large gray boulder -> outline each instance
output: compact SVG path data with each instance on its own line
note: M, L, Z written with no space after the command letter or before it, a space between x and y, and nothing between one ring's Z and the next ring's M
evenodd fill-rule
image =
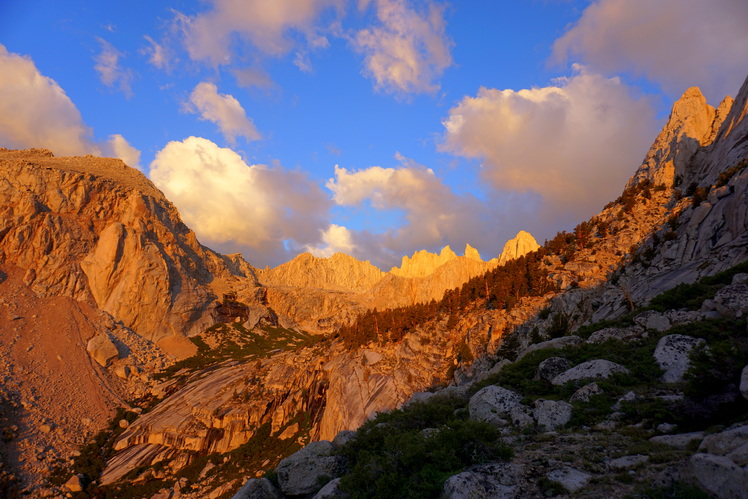
M589 379L604 379L609 377L615 373L620 373L625 374L630 373L628 369L616 363L602 359L595 359L597 360L588 361L578 365L566 371L555 377L552 381L552 385L562 385L568 382Z
M544 427L549 430L555 429L564 426L570 421L572 414L572 405L564 401L555 401L539 399L535 401L535 406L533 412L533 416L540 427Z
M539 364L537 369L535 378L540 380L549 382L558 375L567 370L572 366L569 360L561 357L550 357Z
M693 441L701 441L704 437L705 434L702 430L697 432L694 432L670 435L661 435L650 438L649 441L653 443L662 444L677 448L686 449Z
M683 381L683 376L690 366L690 362L689 355L694 348L699 345L705 343L703 339L677 334L664 336L660 339L654 352L654 358L664 373L662 377L662 381L668 383L675 383Z
M583 343L583 339L578 336L571 335L553 339L530 345L521 353L518 360L530 353L534 351L545 349L561 349L570 346L576 346Z
M340 489L340 478L335 478L326 484L312 499L344 499L350 496Z
M512 499L518 496L517 466L509 463L493 463L475 467L448 478L444 483L442 498L455 499L474 499L479 498Z
M691 472L700 487L720 498L728 499L748 497L748 471L737 465L730 459L726 457L703 453L699 453L692 456L689 463Z
M282 499L282 495L267 478L260 478L258 479L251 479L247 481L243 487L236 492L232 499Z
M645 329L653 330L661 332L670 328L670 319L664 314L653 310L649 310L634 317L634 322L639 326Z
M585 343L601 343L610 340L626 341L637 337L645 331L640 326L633 326L632 327L622 328L611 327L598 330L591 334Z
M732 284L724 287L716 293L713 302L716 309L722 316L734 319L744 317L748 312L748 286L744 282L739 284Z
M728 429L718 433L711 434L705 437L699 447L699 451L723 456L730 453L748 441L748 425Z
M504 426L508 422L501 416L507 416L511 409L521 403L522 396L517 393L499 386L492 385L484 388L475 393L470 399L468 406L470 419L488 422L500 426Z
M580 388L573 394L569 400L570 403L579 402L588 402L592 396L604 393L604 391L597 384L593 382L584 386Z
M545 476L550 480L558 483L571 493L575 492L587 485L591 479L591 475L570 467L560 468L562 469L553 470Z
M329 441L323 440L311 443L295 453L281 461L276 469L281 490L284 494L293 496L297 495L314 494L322 488L321 481L332 478L339 474L340 457L330 455L335 446Z

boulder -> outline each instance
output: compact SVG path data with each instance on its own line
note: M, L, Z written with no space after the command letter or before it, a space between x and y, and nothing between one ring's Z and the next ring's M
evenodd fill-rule
M540 427L544 427L549 430L555 429L564 426L570 421L572 414L572 405L564 401L554 401L539 399L535 401L535 406L533 412L533 416Z
M748 489L748 471L738 466L729 458L710 454L699 453L692 456L689 463L692 476L698 483L700 487L720 498L746 498Z
M748 273L739 273L734 275L731 284L741 284L748 283Z
M623 470L633 468L641 464L645 463L649 460L649 456L645 455L631 455L610 460L608 463L609 467L614 470Z
M592 396L604 393L604 392L597 384L593 382L580 388L573 394L569 400L570 403L579 402L588 402Z
M106 367L113 361L119 357L119 353L116 346L107 334L101 333L89 340L87 346L87 350L93 359L102 366Z
M662 444L677 448L684 449L688 447L693 442L702 440L705 434L702 430L698 432L693 432L680 434L655 436L649 439L650 442L658 444Z
M509 416L513 424L522 428L532 426L535 424L535 420L532 415L528 407L524 405L520 404L513 407L509 412Z
M706 436L699 447L699 451L722 456L726 455L735 450L743 444L748 442L748 425L743 425Z
M346 430L342 430L336 435L332 441L332 444L337 447L344 445L353 439L356 435L356 431Z
M740 383L739 387L740 391L744 398L748 399L748 364L743 369L741 375Z
M258 479L250 479L236 492L232 499L281 499L283 496L267 478L260 478Z
M569 360L561 357L550 357L539 364L536 372L535 379L549 382L558 375L567 370L572 366Z
M492 385L484 388L475 393L470 399L468 406L470 419L484 421L500 426L506 425L507 421L500 416L507 415L512 408L520 404L522 396L517 393L499 386Z
M321 489L321 481L335 477L338 473L339 463L339 457L330 455L334 447L330 441L322 440L309 444L295 453L281 461L276 469L281 490L286 495L294 495L313 494Z
M739 466L744 466L748 465L748 441L746 441L736 449L732 451L726 456Z
M713 301L716 310L724 317L734 319L744 317L748 312L748 286L744 282L739 284L732 284L724 287L715 294Z
M591 475L570 467L565 467L565 468L554 470L547 474L546 477L550 480L558 483L571 493L575 492L587 485L591 479Z
M586 343L602 343L609 340L613 340L626 341L639 336L643 331L642 327L634 326L633 327L623 328L618 328L614 327L604 328L594 332L587 340Z
M653 310L649 310L634 317L634 322L639 326L645 329L655 330L660 332L665 331L670 328L670 319L664 314Z
M552 380L552 384L557 385L562 385L570 381L577 381L585 379L594 379L607 378L615 373L621 373L626 374L630 372L625 367L610 361L602 359L595 359L597 360L588 361L578 365L564 372L557 376Z
M83 489L83 484L81 479L81 475L77 475L70 476L70 479L62 486L71 492L81 492Z
M561 349L570 346L578 346L584 341L580 336L565 336L530 345L520 354L518 360L530 353L534 351L545 349Z
M662 381L668 383L674 383L682 381L685 373L690 365L689 355L696 346L704 343L703 339L677 334L664 336L660 339L654 352L655 360L663 371Z
M340 478L335 478L326 484L312 499L344 499L350 496L340 489Z
M512 499L518 496L518 482L516 465L505 463L492 463L475 467L455 475L447 479L444 484L442 498L457 499L487 498L498 499Z

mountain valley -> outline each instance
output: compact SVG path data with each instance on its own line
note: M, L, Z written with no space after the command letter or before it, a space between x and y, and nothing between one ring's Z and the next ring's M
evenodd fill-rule
M686 497L685 493L744 498L748 485L748 350L745 321L748 304L748 79L736 97L711 108L697 87L685 92L621 195L593 217L539 245L525 230L487 262L468 244L460 257L448 245L438 255L420 250L387 272L342 253L324 259L305 253L278 267L258 269L237 254L222 255L202 245L164 195L141 173L118 160L92 157L59 158L45 150L0 150L0 494L10 497L153 497L162 499L252 497L535 497Z

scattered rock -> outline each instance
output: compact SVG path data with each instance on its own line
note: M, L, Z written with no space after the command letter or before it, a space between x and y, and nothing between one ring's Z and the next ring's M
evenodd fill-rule
M741 284L748 283L748 273L739 273L734 275L731 284Z
M744 317L748 311L748 285L744 283L739 284L732 284L724 287L717 292L713 300L714 305L716 309L723 317L727 317L732 319Z
M660 367L664 372L662 377L662 381L668 383L676 383L683 380L683 376L690 365L689 353L697 346L705 343L703 339L677 334L664 336L660 339L654 352L654 357Z
M87 344L87 350L93 359L103 367L107 367L111 362L119 357L118 351L115 345L109 337L106 334L102 333L93 337Z
M350 497L340 489L340 478L335 478L326 484L312 499L344 499Z
M726 455L741 446L743 443L748 442L748 424L725 430L721 432L708 435L704 439L699 447L699 451L722 456Z
M533 415L539 426L544 427L549 430L555 429L564 426L570 421L572 414L572 405L563 401L554 401L539 399L535 401L535 407L533 411Z
M604 393L604 392L597 384L593 382L578 389L572 396L569 400L570 403L579 402L588 402L592 396Z
M636 400L637 396L635 392L631 391L627 393L619 399L617 401L611 408L615 411L619 411L623 408L623 404L627 402L632 402Z
M623 470L633 468L648 461L650 456L644 455L630 455L611 460L607 463L611 469L618 470Z
M702 431L697 432L693 432L680 434L655 436L648 440L653 443L662 444L677 448L685 449L693 442L702 440L706 434Z
M720 498L744 498L748 489L748 472L726 457L709 454L699 453L692 456L690 460L690 470L700 487L710 492Z
M356 435L356 431L346 430L342 430L336 435L332 441L332 444L337 447L344 445L354 438Z
M572 366L569 360L561 357L551 357L539 363L535 377L535 378L540 380L549 382L558 375L567 370Z
M545 476L550 480L556 482L563 486L568 491L573 493L584 487L588 483L591 478L591 475L570 467L565 467L565 468L552 471Z
M521 428L532 426L535 424L535 420L531 414L529 408L521 404L518 404L512 408L509 412L509 416L513 424Z
M312 494L318 491L321 487L320 481L329 478L335 477L338 473L339 457L330 455L334 447L330 441L322 440L308 444L303 448L280 462L276 470L282 492L287 495L293 495Z
M83 486L80 475L74 475L62 486L71 492L80 492L83 490Z
M658 425L657 424L656 430L661 433L665 434L669 434L673 432L677 427L676 425L668 423L662 423Z
M119 378L124 379L128 379L130 375L130 369L128 366L120 365L115 368L115 373Z
M511 409L519 404L523 397L516 392L494 385L490 385L476 392L470 399L468 406L470 418L476 420L485 421L500 426L506 425L507 421L499 416L508 414Z
M559 375L552 380L552 384L557 385L562 385L570 381L577 381L587 379L607 378L615 373L620 373L627 374L630 372L625 367L610 361L602 359L597 359L580 364L570 369Z
M653 310L649 310L634 317L634 322L641 327L646 329L655 330L659 332L665 331L670 328L670 319L664 314Z
M443 498L456 499L489 498L496 499L514 499L518 494L516 465L505 463L493 463L475 467L461 473L454 475L446 480L443 487Z
M636 326L625 328L617 328L613 327L607 328L603 328L591 334L586 343L602 343L609 340L613 340L626 341L639 336L643 331L642 327Z
M273 485L267 478L260 478L258 479L249 479L236 493L231 499L281 499L283 496Z
M534 351L545 349L561 349L570 346L577 346L583 343L583 339L578 336L571 335L553 339L530 345L520 354L518 360L530 353Z
M50 433L53 429L53 426L49 424L43 424L39 426L39 431L46 434Z
M121 419L118 423L119 427L125 429L129 427L129 423L127 420L123 419Z

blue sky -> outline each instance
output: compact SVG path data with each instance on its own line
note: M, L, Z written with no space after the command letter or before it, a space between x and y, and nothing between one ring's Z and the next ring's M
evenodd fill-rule
M590 216L621 191L666 119L670 105L688 86L699 85L712 105L738 89L748 71L748 4L741 0L456 1L398 0L257 0L65 2L30 0L2 2L0 15L0 147L48 147L58 155L91 153L119 157L146 173L177 207L203 243L222 252L241 252L254 266L278 265L304 250L322 256L341 250L386 269L420 248L435 251L448 243L458 252L469 242L487 259L497 255L508 238L525 228L542 241Z

